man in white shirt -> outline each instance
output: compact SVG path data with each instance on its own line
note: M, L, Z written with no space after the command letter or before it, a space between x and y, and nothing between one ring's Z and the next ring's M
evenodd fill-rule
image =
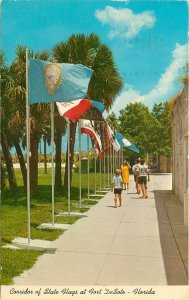
M141 164L139 168L138 185L139 183L142 193L142 197L140 198L148 198L147 187L147 175L148 177L148 181L150 181L149 174L148 166L146 165L144 160L141 160Z

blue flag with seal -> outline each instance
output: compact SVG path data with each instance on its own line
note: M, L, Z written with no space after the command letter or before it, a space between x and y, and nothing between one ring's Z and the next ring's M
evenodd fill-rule
M86 97L87 93L88 87L89 82L93 73L93 70L81 64L55 63L34 59L29 59L29 104L39 103L62 102L66 102L77 99Z

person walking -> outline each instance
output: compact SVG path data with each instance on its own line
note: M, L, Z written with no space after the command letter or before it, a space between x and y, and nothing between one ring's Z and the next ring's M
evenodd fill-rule
M139 198L148 198L147 187L147 175L148 177L148 181L150 181L148 166L145 164L145 160L141 160L141 161L139 169L138 183L140 186L142 192L142 196Z
M129 171L131 168L129 164L125 159L123 162L123 165L121 167L121 174L123 182L123 189L125 190L127 189L128 191L129 187L129 184L130 180L129 175Z
M135 159L134 164L132 168L132 169L134 176L134 181L136 184L137 195L138 194L140 194L140 190L138 182L139 171L140 165L140 161L139 159Z
M122 197L121 192L122 194L123 185L122 178L120 174L120 170L118 169L115 170L115 175L113 176L112 183L112 193L114 190L114 198L115 208L117 208L117 201L119 198L119 206L122 206Z

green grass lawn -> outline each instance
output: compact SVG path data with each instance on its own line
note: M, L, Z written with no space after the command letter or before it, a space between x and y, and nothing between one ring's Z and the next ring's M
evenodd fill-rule
M17 198L12 195L8 189L2 193L1 210L2 214L1 229L2 227L1 246L9 243L16 237L22 237L27 238L27 199L23 187L23 182L21 173L19 169L15 170L19 192ZM36 227L42 223L48 223L52 221L51 186L51 170L49 169L47 174L44 174L43 169L39 169L39 175L38 182L39 186L36 196L31 197L31 213L30 217L31 235L31 239L42 239L51 241L57 239L59 235L64 232L61 230L40 230ZM16 250L3 248L1 247L1 259L2 265L1 284L11 284L13 277L19 275L25 270L31 268L39 256L45 252L30 250ZM84 206L89 204L92 205L97 203L97 201L86 200L87 198L87 174L82 174L82 200L82 208L79 208L79 180L78 173L73 173L73 177L71 191L71 211L85 212L89 209ZM68 203L66 195L56 193L56 189L55 191L55 222L72 224L79 219L79 217L73 216L64 216L58 217L56 214L61 211L67 212L68 208ZM90 193L94 193L95 180L95 176L92 172L90 175ZM101 186L107 185L107 174L102 174L101 181ZM100 177L97 173L96 179L97 189L99 188L100 182Z

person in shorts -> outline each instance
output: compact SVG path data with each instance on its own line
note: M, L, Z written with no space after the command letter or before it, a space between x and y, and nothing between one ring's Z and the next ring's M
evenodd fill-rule
M149 176L149 172L147 164L146 166L144 159L143 161L142 159L140 164L139 170L138 183L141 189L142 193L142 197L139 198L148 198L147 187L147 178L148 176L148 181L150 180Z
M134 164L132 168L132 169L134 176L134 180L136 184L137 195L138 194L140 194L140 190L138 182L139 171L140 165L140 159L136 159L134 162Z
M114 198L115 208L117 208L117 202L119 199L119 206L123 205L122 204L122 197L121 195L123 187L123 183L122 178L120 174L121 173L119 169L116 169L115 171L115 175L113 176L112 183L112 193L114 190Z

